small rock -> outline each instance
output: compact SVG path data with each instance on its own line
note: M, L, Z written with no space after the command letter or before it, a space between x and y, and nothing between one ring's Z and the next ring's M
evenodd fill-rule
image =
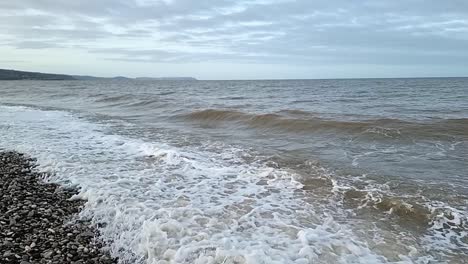
M96 235L92 232L84 232L79 235L82 237L93 237Z
M46 251L44 254L43 252L43 257L47 259L51 258L54 253L54 252L53 250L50 250Z
M91 221L86 219L69 222L81 209L85 201L78 199L69 199L77 194L77 188L62 188L52 183L46 183L42 180L50 176L45 173L38 173L33 170L33 165L36 161L18 153L12 152L3 152L0 148L0 264L64 264L68 263L81 264L89 263L100 264L114 264L118 261L110 257L108 253L99 251L102 245L92 239L97 235L91 225Z

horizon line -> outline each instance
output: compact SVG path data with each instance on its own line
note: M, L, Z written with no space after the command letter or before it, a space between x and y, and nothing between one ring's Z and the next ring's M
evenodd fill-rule
M58 73L54 73L35 71L29 71L14 69L2 68L5 70L19 71L26 72L38 73L47 74L66 75L71 76L82 76L98 78L109 78L109 79L122 77L130 79L145 78L152 78L156 79L161 78L194 78L193 82L194 81L281 81L304 80L354 80L377 79L432 79L455 78L468 78L468 74L467 76L426 76L386 77L341 77L319 78L273 78L245 79L241 78L237 79L202 79L192 76L186 76L182 75L178 76L158 76L160 77L146 76L130 77L123 75L105 76L98 76L87 74L78 74Z
M468 78L468 76L435 76L431 77L427 76L419 76L415 77L347 77L325 78L275 78L267 79L269 78L253 79L199 79L195 77L194 78L198 81L278 81L285 80L283 81L302 80L347 80L380 79L432 79L455 78ZM111 78L113 77L108 77Z

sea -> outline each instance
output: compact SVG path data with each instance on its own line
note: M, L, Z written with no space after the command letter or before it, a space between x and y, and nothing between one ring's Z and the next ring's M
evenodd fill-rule
M50 81L0 81L0 149L21 151L37 159L39 171L43 172L47 181L80 188L80 193L73 198L88 200L79 217L92 220L111 254L123 263L160 264L167 263L272 264L279 263L468 263L468 78L416 78L408 79L267 80L255 81L160 81L140 80Z

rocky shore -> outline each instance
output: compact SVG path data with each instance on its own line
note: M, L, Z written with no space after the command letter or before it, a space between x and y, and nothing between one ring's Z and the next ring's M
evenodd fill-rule
M57 185L43 182L40 174L33 171L34 161L22 154L14 152L0 152L0 264L14 263L23 264L56 263L67 263L82 264L91 263L106 264L117 263L116 259L111 258L109 254L103 250L103 245L96 239L97 231L93 229L88 221L74 219L85 202L68 199L78 191L76 190L63 188Z

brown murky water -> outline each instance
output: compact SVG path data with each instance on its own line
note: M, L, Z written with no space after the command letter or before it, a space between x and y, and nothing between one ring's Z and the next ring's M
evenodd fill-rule
M138 263L155 263L161 259L171 263L335 263L467 263L468 253L468 78L447 78L442 79L295 80L285 81L93 81L43 82L25 81L0 83L0 148L16 148L39 158L43 168L56 174L51 180L80 186L89 201L84 215L106 224L101 232L120 259Z

